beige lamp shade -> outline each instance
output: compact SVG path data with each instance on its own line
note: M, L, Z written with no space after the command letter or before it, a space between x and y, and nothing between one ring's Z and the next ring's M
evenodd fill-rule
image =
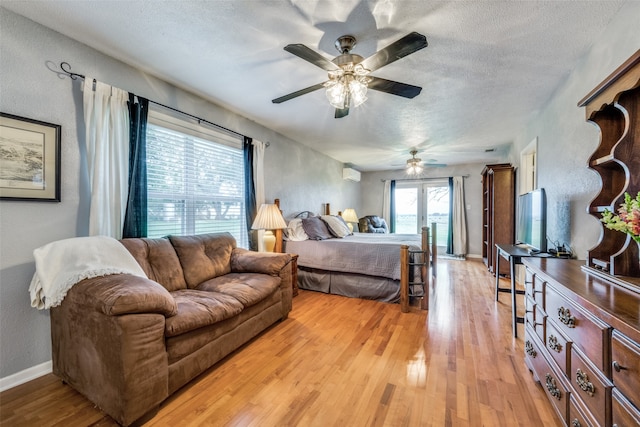
M353 227L352 223L358 223L358 217L354 209L352 208L346 208L342 214L342 217L347 224L350 231L351 232L353 232Z
M262 204L259 209L251 228L256 229L272 230L275 229L283 229L287 227L283 217L278 207L274 204Z
M266 252L273 252L275 247L276 239L272 231L274 229L282 229L287 227L287 226L277 205L273 204L262 204L259 209L251 228L261 230L259 229L266 230L263 237L264 246Z
M347 222L358 222L359 220L355 211L353 208L346 208L342 214L342 218Z

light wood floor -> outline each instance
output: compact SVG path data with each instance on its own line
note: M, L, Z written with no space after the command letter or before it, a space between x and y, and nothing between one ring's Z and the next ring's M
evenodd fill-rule
M164 402L155 416L143 425L150 426L212 425L221 426L560 426L540 385L535 383L523 361L523 340L511 338L510 295L501 293L500 302L495 302L493 278L481 262L443 260L439 261L437 283L432 287L429 312L414 307L410 313L400 313L400 306L303 291L294 300L294 308L287 320L276 325L202 375ZM4 426L110 426L116 423L51 374L0 394L0 424Z

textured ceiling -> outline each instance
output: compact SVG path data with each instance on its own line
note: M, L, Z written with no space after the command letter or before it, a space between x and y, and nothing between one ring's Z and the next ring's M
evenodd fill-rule
M329 0L249 1L245 0L173 1L3 1L0 5L144 71L193 92L360 170L400 169L414 146L422 159L447 164L500 161L529 118L544 105L616 13L624 1L424 1L394 0L372 1ZM367 57L413 30L425 35L430 46L376 71L372 75L423 87L422 93L412 100L370 90L366 103L337 120L321 89L278 105L270 103L272 99L326 80L326 72L283 50L289 43L302 43L330 59L338 54L333 45L338 36L352 34L359 40L353 52Z

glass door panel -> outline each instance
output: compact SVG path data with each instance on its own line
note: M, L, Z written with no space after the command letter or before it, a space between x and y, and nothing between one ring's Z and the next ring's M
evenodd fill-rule
M448 184L444 186L440 184L436 186L425 184L426 202L426 221L423 226L430 227L431 223L436 222L437 238L437 246L442 247L446 249L449 232L449 214L450 210L449 203L449 191Z
M418 197L419 193L417 187L408 187L400 188L396 187L395 192L395 203L396 207L395 212L395 233L402 234L416 234L418 227L419 210Z
M449 193L448 182L439 180L425 183L402 183L397 185L395 189L395 202L396 206L395 223L395 232L399 234L413 234L420 233L422 227L430 227L432 222L437 223L437 245L442 247L441 251L446 249L449 230Z

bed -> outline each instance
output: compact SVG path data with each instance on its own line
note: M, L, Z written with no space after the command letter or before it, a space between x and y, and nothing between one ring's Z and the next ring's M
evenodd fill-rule
M436 252L434 244L429 245L429 240L435 242L435 224L431 231L424 226L421 234L394 234L356 233L350 235L340 234L316 240L308 238L297 238L292 227L276 235L281 244L276 245L276 250L298 255L297 264L298 288L303 289L393 303L399 302L403 312L409 311L410 297L420 299L421 309L428 309L429 282L435 271ZM303 219L308 224L314 216L322 220L330 231L334 221L337 227L342 219L328 213L329 208L327 203L323 216L306 211L288 218L288 225Z

